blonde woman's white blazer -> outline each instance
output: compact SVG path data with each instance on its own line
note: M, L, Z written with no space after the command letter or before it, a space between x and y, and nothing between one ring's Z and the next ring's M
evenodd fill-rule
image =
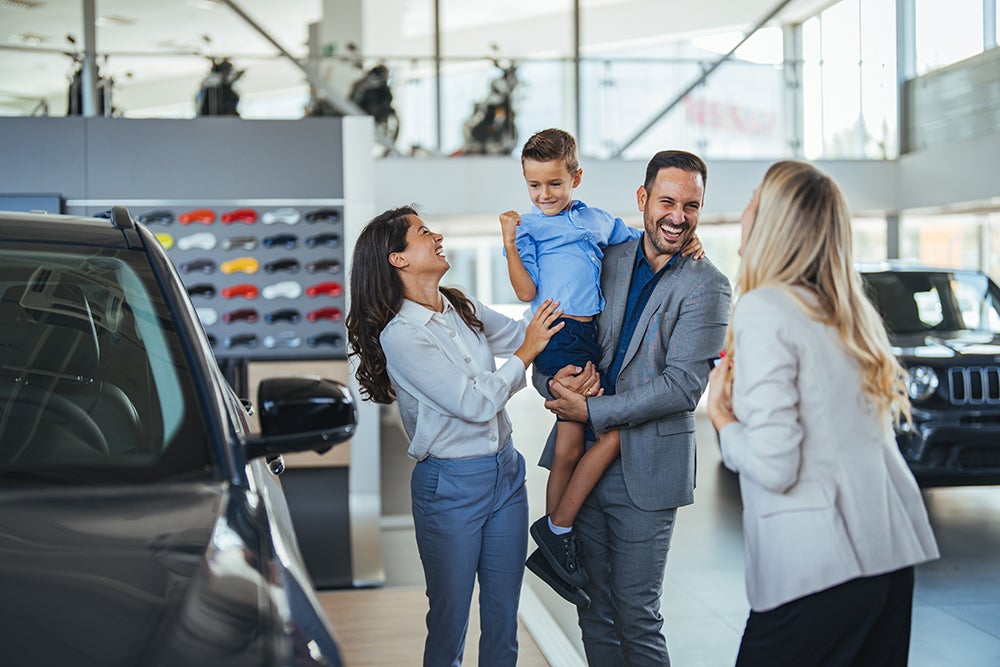
M754 611L763 611L855 578L881 574L939 557L938 550L919 488L897 448L889 421L862 392L859 365L846 351L835 330L809 317L788 291L769 287L750 291L741 297L734 311L734 381L733 408L738 421L724 427L719 434L723 463L739 475L743 507L747 596Z

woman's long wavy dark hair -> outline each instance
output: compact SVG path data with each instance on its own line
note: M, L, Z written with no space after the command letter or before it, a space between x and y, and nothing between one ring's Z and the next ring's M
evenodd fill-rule
M410 224L409 217L418 215L414 206L403 206L383 213L368 222L359 235L354 248L350 278L351 305L346 320L350 356L357 357L356 374L363 396L377 403L390 404L397 398L386 371L386 359L380 343L380 335L384 328L398 313L404 297L403 285L397 269L390 265L388 258L393 252L403 252L407 247L406 237ZM474 331L483 332L483 323L477 318L472 301L458 289L441 286L440 290L456 309L465 323Z

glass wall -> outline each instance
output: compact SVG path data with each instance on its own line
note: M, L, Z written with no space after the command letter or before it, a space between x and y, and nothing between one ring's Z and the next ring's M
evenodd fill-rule
M672 31L661 31L657 16L667 10L626 0L559 0L549 3L514 0L499 5L461 0L440 0L440 110L437 106L437 74L433 52L434 4L430 1L377 0L378 7L366 13L366 36L366 62L383 62L390 66L395 106L400 118L399 153L456 155L469 150L469 132L488 100L504 91L504 68L517 74L512 100L518 138L507 142L513 151L532 132L554 125L575 131L583 155L596 158L645 156L664 144L689 149L714 160L795 157L797 145L804 145L806 158L893 158L896 153L896 77L894 28L895 0L843 0L802 24L803 63L801 82L786 83L782 25L768 25L750 36L731 56L727 56L744 38L744 32L717 29L718 20L706 8L672 20ZM787 137L788 113L796 96L801 96L805 121L804 138ZM398 18L386 19L392 2L406 9ZM734 20L749 30L755 17Z
M694 8L682 18L674 16L667 32L659 28L661 8L626 0L558 0L548 3L514 0L499 5L461 0L440 0L440 110L437 106L433 0L376 0L377 8L366 13L368 59L390 59L401 127L400 152L461 154L477 110L503 86L504 67L517 72L512 99L518 146L529 133L554 125L575 131L584 155L601 158L643 156L663 144L688 148L713 159L776 158L800 155L810 159L895 159L898 154L898 127L896 17L897 0L840 0L787 31L775 23L759 30L702 81L744 36L744 32L720 29L708 9ZM995 12L984 12L984 0L907 0L913 4L917 74L981 52L989 30L996 32ZM784 33L801 38L801 62L785 62ZM801 105L802 137L786 136L787 112ZM391 3L406 10L389 25L386 18ZM749 30L754 22L746 16L729 21ZM799 65L800 79L789 77L785 68ZM984 31L984 16L993 21Z
M803 80L804 154L809 159L852 158L891 159L897 156L897 111L895 41L885 36L895 34L895 19L892 3L885 0L870 1L844 0L803 23Z
M433 150L436 144L437 128L436 99L437 93L435 83L434 68L432 60L394 60L385 63L390 70L390 81L394 98L394 106L400 119L397 145L407 151L417 154L425 150Z
M1000 279L1000 212L992 211L979 216L987 231L982 237L980 250L983 260L979 267L996 280Z
M510 86L517 137L505 143L517 148L530 133L549 126L565 127L577 134L583 154L591 157L644 156L663 144L688 148L710 159L776 158L800 155L810 159L895 159L897 152L896 6L912 7L915 30L912 40L918 74L981 52L997 32L995 0L847 0L816 4L825 10L796 24L782 25L780 17L750 36L730 57L729 53L759 21L761 8L733 3L722 21L712 3L694 3L680 14L669 4L635 0L507 0L502 3L460 0L344 0L362 12L356 50L348 49L353 33L318 50L326 57L310 64L321 82L331 82L342 96L370 66L386 63L400 125L400 153L453 155L467 148L469 131L484 103ZM116 78L116 94L123 115L139 117L192 117L194 95L206 69L203 57L124 54L101 55L104 68ZM238 84L246 118L296 117L309 101L302 70L280 56L243 22L227 14L219 30L240 37L233 42L213 41L211 53L222 56L235 47L234 62L248 72ZM301 53L300 25L294 37L280 34L283 15L261 21L264 28L276 31L297 58ZM191 73L181 80L151 82L146 74L166 63ZM71 63L62 54L38 53L51 60L67 60L55 73L53 87L65 98L65 74ZM60 17L78 34L80 13L72 8ZM801 108L802 136L787 136L799 119L785 117ZM108 25L102 27L100 44L117 44ZM786 35L793 37L800 56L783 42Z
M681 43L664 49L661 57L621 56L582 60L580 147L583 152L591 156L636 158L650 155L666 144L716 158L781 157L789 154L784 140L783 91L782 71L779 66L735 59L724 64L688 94L679 99L679 95L721 56L689 43ZM651 123L647 132L638 134Z
M885 219L880 217L854 217L852 221L852 235L853 239L852 250L855 262L859 264L881 262L887 259L887 224Z
M616 39L606 30L609 3L628 19L627 3L581 2L580 26L579 137L583 152L596 157L644 155L665 144L691 148L711 158L774 158L794 154L783 134L789 95L801 95L804 123L802 142L805 157L812 159L893 159L898 156L896 33L895 0L842 0L801 24L802 53L800 90L785 88L782 35L780 27L767 27L757 32L720 67L686 95L681 95L743 38L743 33L709 33L682 39L676 37ZM577 118L575 106L576 74L565 40L573 30L572 14L550 13L547 26L557 60L538 64L534 73L525 64L539 52L527 49L522 64L518 125L528 132L550 124L573 128ZM921 72L983 50L983 0L967 0L947 9L948 17L934 0L914 0L917 20L916 48ZM943 40L940 26L961 26Z
M741 230L739 221L715 223L701 223L698 227L698 233L712 262L735 283L740 262L739 251L741 240ZM857 217L852 220L853 244L854 261L859 264L881 262L887 258L887 226L884 218L866 217Z
M445 279L445 285L459 287L487 304L515 304L519 303L510 284L506 264L498 234L493 236L465 236L454 234L447 237L446 254L451 267Z
M908 214L901 217L900 242L900 253L902 258L936 266L953 267L980 267L984 217L977 215L945 215L927 216L916 214Z
M920 75L948 65L983 51L984 38L983 19L983 0L951 0L944 2L937 0L915 0L915 21L916 73Z
M741 228L739 222L725 222L709 224L700 223L697 230L698 235L702 240L706 253L714 264L735 284L740 259L738 254L741 241Z

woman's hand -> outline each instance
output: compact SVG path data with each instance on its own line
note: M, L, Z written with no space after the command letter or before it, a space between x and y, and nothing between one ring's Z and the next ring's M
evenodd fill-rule
M564 323L553 324L562 314L562 310L558 308L559 303L547 298L535 312L532 318L527 325L524 341L515 353L524 363L526 369L534 359L546 346L553 335L564 327Z
M707 255L700 239L695 232L692 236L682 250L682 256L693 256L693 260L699 260L705 258Z
M724 426L737 421L732 407L731 396L731 387L727 387L729 374L732 364L732 358L723 356L709 375L709 395L707 405L708 414L716 430L720 431Z

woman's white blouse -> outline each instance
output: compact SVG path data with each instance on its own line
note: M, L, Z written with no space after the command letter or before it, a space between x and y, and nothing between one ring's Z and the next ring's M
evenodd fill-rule
M525 386L525 366L514 353L524 340L525 322L513 320L473 300L477 317L483 322L484 332L471 331L448 300L444 298L445 310L439 314L405 298L399 312L381 333L380 340L387 362L387 371L396 393L403 425L410 440L408 455L417 461L432 456L438 458L463 458L487 455L498 451L511 437L511 424L504 408L511 396ZM510 357L498 370L494 357Z

